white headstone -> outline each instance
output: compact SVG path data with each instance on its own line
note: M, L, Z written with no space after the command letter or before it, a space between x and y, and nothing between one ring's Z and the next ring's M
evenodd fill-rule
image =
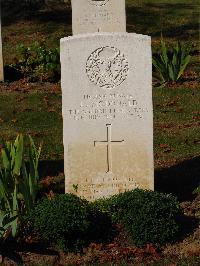
M72 26L73 34L91 33L96 32L126 32L126 25L125 4L125 0L72 0Z
M63 106L64 136L66 192L74 193L89 200L105 197L139 187L139 188L154 189L153 166L153 122L152 99L152 67L151 40L148 36L124 33L97 33L95 34L88 34L65 38L61 40L61 59Z
M0 12L0 81L3 81L4 79L3 64L3 60L2 47L2 43L1 28L1 10Z

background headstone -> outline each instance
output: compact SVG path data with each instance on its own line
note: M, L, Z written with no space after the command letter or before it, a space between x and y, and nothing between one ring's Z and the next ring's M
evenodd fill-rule
M89 33L98 32L126 32L126 25L125 4L125 0L104 0L100 1L92 0L72 0L72 26L73 34Z
M3 60L2 47L2 43L1 28L1 9L0 11L0 81L3 81L4 79L3 64Z
M118 33L96 33L65 38L61 40L61 56L63 107L65 163L66 192L74 193L89 200L105 197L138 187L148 189L154 189L153 166L153 122L152 99L152 68L151 41L150 37L136 34Z

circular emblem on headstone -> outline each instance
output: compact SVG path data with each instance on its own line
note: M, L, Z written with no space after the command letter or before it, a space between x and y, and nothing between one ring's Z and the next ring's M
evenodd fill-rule
M89 0L90 3L97 6L102 6L106 5L106 3L110 0Z
M88 58L86 64L86 72L90 81L102 88L108 89L112 89L120 85L127 77L129 69L128 61L127 60L120 50L114 47L113 47L105 46L107 47L102 47L97 49L93 52L91 54Z

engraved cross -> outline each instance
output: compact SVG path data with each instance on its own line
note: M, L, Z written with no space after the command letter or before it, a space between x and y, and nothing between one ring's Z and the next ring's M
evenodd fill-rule
M121 145L124 141L125 140L117 141L112 141L112 125L110 124L106 124L107 130L107 140L103 141L94 141L94 145L95 147L98 146L103 146L101 145L107 146L107 173L112 172L112 145Z

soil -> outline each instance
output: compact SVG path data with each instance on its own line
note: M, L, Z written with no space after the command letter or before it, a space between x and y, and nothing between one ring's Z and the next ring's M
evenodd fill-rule
M1 83L0 84L0 92L10 92L14 91L18 92L22 92L26 93L34 91L43 92L57 92L61 91L61 87L60 82L56 83L46 82L32 82L27 78L22 78L18 80ZM178 82L171 82L166 85L168 88L172 89L176 89L185 87L189 89L199 89L199 83L200 85L198 73L194 71L189 71L184 74L184 75L182 79ZM153 85L157 86L158 85L155 80Z
M200 88L199 77L199 73L195 72L197 71L193 71L189 70L191 71L186 71L181 79L176 82L169 82L166 86L171 89L176 89L185 87L189 89L198 89ZM153 84L155 87L159 86L159 83L158 85L157 80L153 79Z
M27 93L35 91L38 92L50 92L48 93L60 92L61 90L60 83L40 82L36 82L32 83L28 81L28 80L24 78L17 81L12 82L8 82L0 83L0 92L18 92Z

